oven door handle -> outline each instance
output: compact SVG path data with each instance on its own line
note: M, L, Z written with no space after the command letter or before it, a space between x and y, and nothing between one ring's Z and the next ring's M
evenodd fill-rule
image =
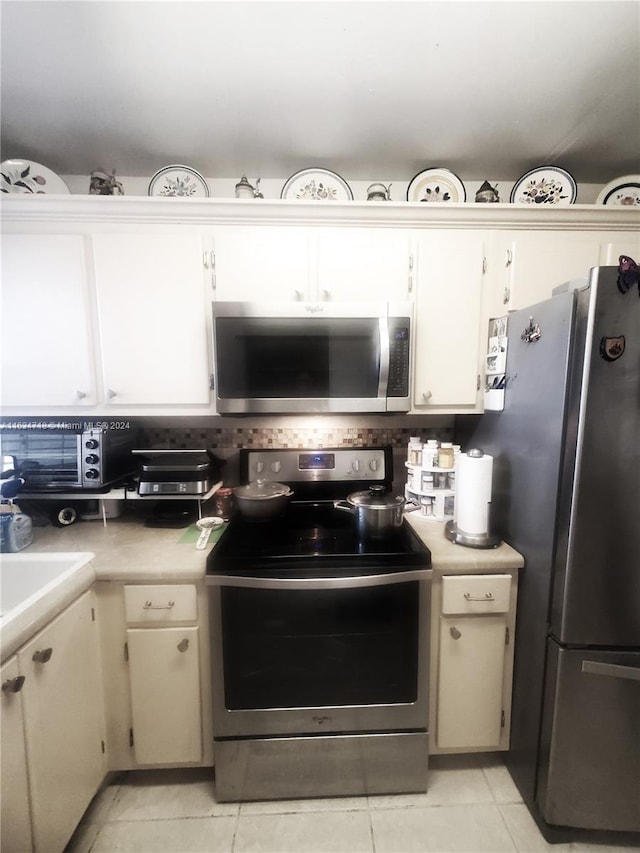
M411 581L430 581L433 574L433 569L420 569L391 573L349 577L275 578L217 575L206 575L206 582L207 586L228 586L261 589L296 590L310 590L356 588L382 586Z

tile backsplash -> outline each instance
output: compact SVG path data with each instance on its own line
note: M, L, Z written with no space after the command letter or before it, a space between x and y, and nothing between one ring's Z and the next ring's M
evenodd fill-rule
M142 436L144 446L179 450L184 449L204 448L222 452L244 448L301 448L306 449L349 446L377 446L390 445L394 447L406 446L410 436L418 434L425 438L436 438L440 440L452 440L453 425L437 425L421 429L392 427L388 428L346 427L307 428L295 427L242 427L224 428L156 427L144 428Z

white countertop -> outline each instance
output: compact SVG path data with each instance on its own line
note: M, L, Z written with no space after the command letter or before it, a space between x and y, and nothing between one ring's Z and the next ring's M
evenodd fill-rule
M93 552L94 557L80 573L51 596L38 603L37 612L26 612L2 629L1 641L2 661L96 581L171 583L195 582L204 578L207 556L219 536L214 533L206 549L198 552L194 547L198 531L194 528L162 528L146 527L140 517L126 515L119 518L108 520L106 526L100 521L79 521L67 527L34 527L34 542L22 553ZM492 549L476 549L454 544L444 536L444 522L434 522L410 512L405 518L431 551L433 568L436 572L459 573L473 573L519 569L524 563L522 556L504 542Z

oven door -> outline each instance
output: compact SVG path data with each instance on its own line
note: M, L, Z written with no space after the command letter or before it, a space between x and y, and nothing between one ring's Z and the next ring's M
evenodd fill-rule
M2 461L2 472L16 468L25 480L24 491L62 491L82 486L81 454L82 454L81 433L73 429L61 431L42 429L25 431L5 432L0 437L0 454Z
M289 579L207 576L211 604L214 732L216 738L297 734L426 731L428 714L430 570L422 569L382 575L304 579Z

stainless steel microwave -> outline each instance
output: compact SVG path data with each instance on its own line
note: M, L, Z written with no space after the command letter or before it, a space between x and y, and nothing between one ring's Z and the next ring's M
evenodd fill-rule
M411 303L269 303L213 302L214 385L218 414L405 412L410 408L413 307Z

